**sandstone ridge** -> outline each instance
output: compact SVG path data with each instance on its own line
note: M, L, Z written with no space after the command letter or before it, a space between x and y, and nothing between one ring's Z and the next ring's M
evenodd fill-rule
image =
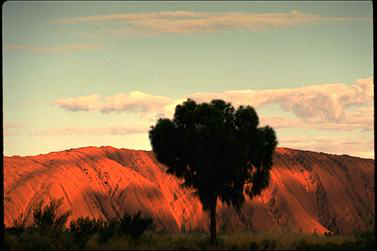
M27 222L30 223L32 218L31 212L34 205L41 200L46 204L52 199L65 198L60 211L72 210L71 220L83 216L107 219L121 215L125 212L134 213L140 209L144 215L152 217L157 230L161 230L174 232L193 229L208 230L209 220L197 198L192 195L192 191L180 188L181 180L165 173L166 167L157 162L152 152L107 147L87 147L33 156L22 157L18 156L4 157L4 222L7 227L22 213L27 215ZM219 231L251 230L260 231L272 231L276 230L322 234L329 231L336 233L348 233L355 229L364 229L366 220L373 217L375 208L374 183L374 160L341 155L333 155L278 147L274 156L274 163L271 173L270 185L262 194L251 201L247 198L245 204L240 213L218 201L217 224Z

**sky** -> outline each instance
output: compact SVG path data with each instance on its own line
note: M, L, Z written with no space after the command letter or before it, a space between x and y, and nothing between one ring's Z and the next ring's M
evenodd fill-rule
M151 150L148 131L160 117L172 118L175 106L190 98L200 103L220 98L235 105L251 105L257 110L261 126L269 125L275 129L279 146L335 154L344 154L374 159L373 48L372 1L311 1L271 1L265 2L243 1L174 2L170 1L141 2L123 1L68 2L52 1L35 2L9 1L3 4L2 14L3 42L3 133L4 155L34 155L88 146L106 146L142 150Z

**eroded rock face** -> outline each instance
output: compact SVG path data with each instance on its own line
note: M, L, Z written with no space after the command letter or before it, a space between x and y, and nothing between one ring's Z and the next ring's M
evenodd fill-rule
M4 222L7 227L22 213L27 215L27 224L32 222L32 209L36 203L42 200L46 205L51 199L64 198L63 205L59 208L60 212L72 210L71 220L83 216L107 219L127 213L135 213L140 209L142 214L152 217L157 230L174 232L192 229L208 230L209 220L200 203L190 190L179 188L182 181L165 173L167 167L157 162L152 152L121 149L106 147L88 147L34 156L21 157L17 156L4 157ZM374 160L341 155L342 156L283 148L278 148L274 156L274 163L271 173L270 185L261 195L251 200L247 198L244 206L240 213L218 201L217 226L219 231L229 231L249 229L263 231L272 231L277 230L323 234L328 231L336 233L348 233L355 229L365 229L365 219L374 218Z

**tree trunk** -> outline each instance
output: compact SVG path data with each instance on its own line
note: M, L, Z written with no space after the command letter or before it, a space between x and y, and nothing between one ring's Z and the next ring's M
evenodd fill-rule
M215 200L211 202L210 216L211 222L210 228L211 236L211 245L215 245L217 241L216 238L217 238L216 233L216 205L217 199L215 199Z

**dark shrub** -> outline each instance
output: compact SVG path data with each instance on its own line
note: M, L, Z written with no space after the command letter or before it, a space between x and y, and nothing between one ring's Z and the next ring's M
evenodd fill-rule
M145 218L141 216L141 212L139 211L134 215L132 215L125 213L119 220L113 219L107 222L103 223L103 225L99 228L98 235L100 242L108 242L112 237L116 236L118 237L122 235L126 235L131 237L135 239L139 238L145 231L148 227L152 225L153 221L152 218L147 217Z
M52 200L49 204L42 208L42 201L35 206L33 210L33 215L34 217L32 226L25 228L25 219L21 216L15 220L14 224L18 229L22 229L22 231L18 231L19 241L19 248L29 250L54 250L69 249L73 247L73 242L69 232L66 231L65 226L67 220L71 213L70 211L64 213L60 215L57 214L57 210L62 203L63 198L56 200Z
M69 216L71 215L71 211L68 211L59 216L57 214L57 210L61 205L63 200L62 198L57 200L52 200L49 204L42 208L42 201L39 202L34 209L33 213L34 219L33 226L35 226L41 228L56 228L62 230L65 228L65 225Z
M99 241L103 243L105 243L109 241L112 237L118 236L120 235L119 226L120 225L118 220L114 219L109 220L111 221L105 222L103 223L98 232Z
M81 217L76 220L71 221L69 231L71 234L75 243L80 247L83 247L84 245L88 240L90 235L94 234L98 231L99 231L103 223L101 220L92 219L92 220L88 217L82 218L84 217Z
M297 244L296 246L296 250L308 250L310 246L305 240L301 239Z
M21 214L13 221L13 225L10 229L9 228L10 232L17 234L15 235L19 235L24 232L25 228L26 215L22 214Z
M261 249L264 250L272 250L276 249L277 244L276 240L263 240L261 243Z
M21 249L19 243L19 237L18 233L17 236L12 230L11 232L10 228L6 228L5 230L4 228L4 250L17 250Z
M149 226L153 224L153 219L149 217L145 218L141 216L141 212L140 210L134 215L124 214L122 218L120 220L120 232L121 234L125 234L130 236L133 238L139 238Z
M31 229L28 229L20 236L19 240L25 250L53 250L54 248L54 240L50 238L50 234L48 232L46 233L40 233L42 232L35 228Z
M259 242L253 241L252 241L249 246L249 250L257 250L259 246L258 243Z
M18 244L12 247L11 249L37 250L64 250L75 249L72 239L67 231L62 231L58 229L50 228L47 232L45 228L38 228L32 227L27 229L18 237Z
M356 243L359 249L362 250L375 250L375 232L373 231L367 230L369 231L364 231L356 233L355 232L356 239Z

